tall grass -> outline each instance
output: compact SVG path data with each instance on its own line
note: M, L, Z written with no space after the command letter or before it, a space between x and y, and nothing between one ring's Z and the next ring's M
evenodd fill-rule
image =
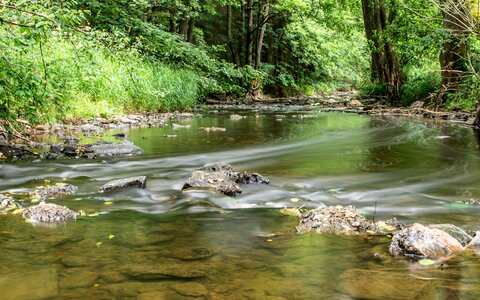
M145 59L134 50L111 51L96 40L90 40L82 36L65 38L59 35L55 35L42 45L42 52L36 44L26 50L24 46L21 51L11 51L3 54L8 64L4 64L17 80L10 85L1 85L0 96L8 96L8 102L2 103L3 109L10 110L7 116L27 118L34 122L54 121L72 118L89 118L97 116L110 116L135 111L146 111L150 112L179 110L193 107L198 97L198 77L193 71L178 69ZM31 93L29 102L24 97L24 93ZM8 73L4 73L4 78L8 79ZM26 92L18 92L20 88ZM22 87L18 85L23 82Z

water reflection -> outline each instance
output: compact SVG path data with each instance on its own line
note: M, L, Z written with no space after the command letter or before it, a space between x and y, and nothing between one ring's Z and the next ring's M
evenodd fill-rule
M410 120L303 111L282 111L282 121L277 121L279 112L236 112L247 117L240 120L230 120L228 111L180 123L192 126L176 129L169 127L131 130L129 139L145 149L145 155L134 158L90 161L80 160L52 161L0 165L0 191L28 192L48 179L54 182L67 182L79 186L79 194L67 196L55 202L93 215L82 217L75 222L51 228L31 226L15 216L0 216L0 258L2 299L104 298L182 299L196 297L215 299L346 299L357 298L386 299L398 294L400 298L475 298L480 295L478 254L466 252L440 266L424 267L388 255L388 238L303 235L294 234L295 218L281 215L276 208L291 206L354 205L370 218L375 206L378 218L394 216L407 223L452 223L469 230L478 229L478 208L450 206L452 201L479 197L479 154L475 146L478 138L468 129L446 123L437 124ZM272 179L269 186L248 185L236 199L204 191L180 192L181 187L193 169L218 160L228 161L238 170L256 171ZM101 185L111 179L139 175L148 176L147 188L106 195L97 192ZM199 127L226 127L226 132L204 132Z

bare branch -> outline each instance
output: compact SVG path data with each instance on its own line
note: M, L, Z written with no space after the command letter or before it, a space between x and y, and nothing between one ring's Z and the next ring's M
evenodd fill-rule
M15 26L22 27L32 27L32 25L23 24L10 21L6 20L2 18L0 18L0 22L8 24Z

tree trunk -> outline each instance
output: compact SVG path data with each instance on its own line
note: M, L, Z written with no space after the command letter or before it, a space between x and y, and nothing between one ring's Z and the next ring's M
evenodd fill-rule
M194 17L191 17L189 20L188 29L187 38L187 42L192 43L194 43L194 33L195 23L196 21Z
M169 32L174 33L176 32L176 26L175 22L176 16L176 9L172 9L170 10L169 27Z
M230 50L232 55L232 59L239 68L241 65L240 58L237 50L234 44L232 32L232 21L233 15L232 6L228 4L227 9L227 44Z
M389 43L385 35L385 30L394 17L394 10L390 11L390 16L387 16L384 0L362 0L362 8L365 30L367 39L370 45L371 61L371 77L373 82L380 84L385 84L387 89L387 96L391 99L398 97L401 85L404 79L393 45Z
M179 34L181 34L184 38L184 40L187 40L188 26L188 17L186 12L184 12L180 23L179 30Z
M464 1L460 0L441 0L442 6L443 21L444 29L448 31L449 35L444 43L439 57L440 61L442 78L442 93L439 104L443 104L446 94L453 92L458 89L458 86L462 81L467 71L467 39L470 31L469 24L470 12Z
M246 65L251 65L253 60L253 33L254 29L253 18L253 0L248 0L247 3L246 12L248 20L247 21L246 43Z
M256 51L255 64L255 68L258 69L260 68L262 49L263 45L263 41L267 25L269 9L270 4L270 0L266 0L262 7L262 14L261 12L262 17L259 22L258 26L261 26L260 29L258 36Z

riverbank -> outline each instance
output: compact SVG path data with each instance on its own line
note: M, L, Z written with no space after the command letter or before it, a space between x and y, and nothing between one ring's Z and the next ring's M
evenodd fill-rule
M207 100L205 104L196 107L186 112L160 113L140 113L107 117L100 117L88 119L76 119L63 123L55 124L31 125L28 121L19 119L14 126L8 126L12 129L10 136L4 128L0 127L0 157L12 157L37 158L36 152L47 152L53 144L59 144L74 145L78 143L77 137L81 136L94 141L101 141L105 138L103 134L105 130L117 130L124 132L108 138L110 143L113 139L121 139L126 137L128 129L133 128L163 127L180 120L192 119L206 112L215 113L227 109L239 109L259 111L272 111L283 110L293 106L299 106L307 110L317 110L325 112L349 113L384 116L416 118L455 122L464 126L474 127L475 112L460 111L432 110L424 106L423 102L417 101L409 107L395 107L379 104L373 99L366 99L358 100L357 94L353 92L338 92L330 95L292 97L286 98L267 98L259 100L241 99L227 101ZM78 149L72 149L72 153L78 152Z

